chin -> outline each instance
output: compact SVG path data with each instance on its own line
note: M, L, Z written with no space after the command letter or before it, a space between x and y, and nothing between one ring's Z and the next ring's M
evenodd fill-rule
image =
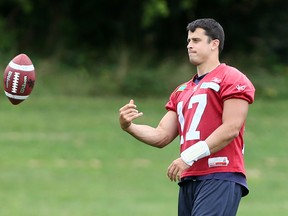
M194 65L194 66L198 66L200 63L199 62L192 59L190 59L190 63Z

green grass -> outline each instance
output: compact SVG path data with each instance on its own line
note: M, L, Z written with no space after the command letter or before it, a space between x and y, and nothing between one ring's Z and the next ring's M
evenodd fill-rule
M149 215L168 216L177 216L177 205L178 187L176 183L171 183L166 176L166 170L171 161L178 157L178 140L163 149L158 149L142 144L125 133L118 127L118 109L130 99L128 98L97 98L49 96L42 96L33 92L30 98L18 106L10 105L9 101L2 95L0 99L0 146L1 150L0 163L0 216L7 216L69 216L109 216L114 215L125 216L130 215L145 216ZM288 102L284 101L266 101L258 100L250 109L246 130L246 166L249 180L250 194L242 200L238 215L242 216L269 215L285 215L288 210L287 183L288 173L287 134L288 122L286 118ZM155 126L165 112L164 107L167 98L162 99L136 99L137 106L145 115L136 122L147 123Z
M258 100L252 106L248 117L246 139L247 144L246 151L246 164L250 188L250 195L243 199L241 205L238 215L286 215L288 211L288 198L287 193L288 187L287 183L288 173L288 160L287 145L288 135L287 130L288 126L287 115L287 111L288 101L278 101Z

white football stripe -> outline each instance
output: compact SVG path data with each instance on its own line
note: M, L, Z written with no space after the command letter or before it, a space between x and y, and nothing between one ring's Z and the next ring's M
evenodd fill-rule
M9 66L14 69L28 72L31 71L35 70L34 69L33 63L32 65L21 65L17 64L12 61L10 61Z
M26 100L24 99L28 98L29 95L25 96L17 95L13 95L5 91L4 91L6 96L13 99L22 100Z

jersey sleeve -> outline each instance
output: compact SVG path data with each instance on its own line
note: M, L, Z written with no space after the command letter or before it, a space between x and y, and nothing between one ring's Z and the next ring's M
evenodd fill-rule
M228 99L234 98L246 100L249 104L253 103L254 99L255 91L255 89L253 85L249 79L242 73L236 69L235 68L231 68L226 74L222 84L221 90L220 94L223 100L224 101Z
M175 91L171 93L169 100L166 104L165 107L167 111L172 111L177 112L176 107L176 97L175 93L176 95L176 89Z

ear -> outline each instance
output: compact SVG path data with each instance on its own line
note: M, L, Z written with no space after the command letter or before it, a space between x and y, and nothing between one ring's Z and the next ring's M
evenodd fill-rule
M211 46L212 44L211 49L214 50L215 50L219 48L220 42L218 39L215 39L211 41Z

